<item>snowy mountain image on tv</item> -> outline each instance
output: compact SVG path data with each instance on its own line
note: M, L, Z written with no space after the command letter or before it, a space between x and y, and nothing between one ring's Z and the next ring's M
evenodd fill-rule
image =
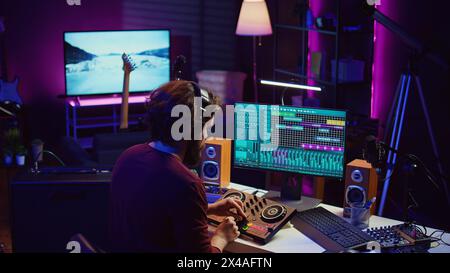
M144 30L140 31L106 31L84 32L65 32L64 37L65 69L66 79L66 95L71 96L118 93L122 92L124 70L121 56L124 52L129 55L136 65L136 69L130 74L130 92L139 92L150 91L170 80L170 35L168 30Z

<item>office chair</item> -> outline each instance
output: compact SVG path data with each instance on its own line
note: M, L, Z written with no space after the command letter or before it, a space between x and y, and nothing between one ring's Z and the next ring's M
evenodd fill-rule
M67 245L67 250L71 253L81 253L85 254L100 253L106 253L105 251L96 246L92 243L83 235L78 233L72 236L69 243Z

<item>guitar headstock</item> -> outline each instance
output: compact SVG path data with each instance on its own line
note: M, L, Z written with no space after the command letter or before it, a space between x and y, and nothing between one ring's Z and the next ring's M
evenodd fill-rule
M123 53L122 56L123 65L123 69L124 71L129 73L136 69L137 67L136 63L134 61L131 57L131 56L125 53Z

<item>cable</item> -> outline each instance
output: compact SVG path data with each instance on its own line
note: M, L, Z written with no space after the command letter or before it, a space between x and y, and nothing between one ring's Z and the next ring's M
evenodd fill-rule
M389 179L393 176L395 171L398 167L397 163L396 165L393 166L391 174L388 176L386 176L382 179L380 179L380 182L384 182Z
M65 167L66 166L64 162L55 154L52 152L48 150L43 150L41 151L37 154L35 159L34 160L33 165L35 165L38 161L39 157L43 154L45 154L45 153L50 155L54 158L59 162L61 166Z
M284 97L286 92L289 88L290 87L286 87L282 90L281 95L281 105L283 106L285 105L284 101ZM290 78L290 81L297 81L297 82L299 81L295 78Z
M430 235L427 235L428 231L426 227L423 225L420 226L413 223L411 224L415 227L413 228L422 235L427 236L433 240L431 243L437 243L437 245L433 246L432 247L430 243L430 248L435 248L443 244L447 246L450 246L450 242L446 242L443 238L444 235L446 234L450 234L450 233L446 232L443 230L437 230L433 231ZM434 235L437 234L435 233L439 233L441 234L436 237L432 236Z
M418 162L427 173L428 178L434 181L431 181L435 184L436 188L437 186L436 178L432 173L427 167L423 161L417 156L413 154L407 154L406 156L412 160ZM443 178L444 181L445 179L448 184L448 179L444 176L439 175L439 177Z
M430 237L437 240L437 241L440 245L441 243L447 246L450 246L450 242L448 242L444 241L442 237L446 234L450 234L450 233L446 232L443 230L436 230L432 232L429 236ZM436 233L440 233L440 236L436 237L432 236Z
M52 152L48 150L44 150L43 152L51 155L52 156L64 167L66 166L64 162L55 154Z
M450 242L447 242L442 239L443 235L447 233L445 232L443 232L439 238L440 238L440 242L441 242L447 246L450 246Z
M398 150L394 150L393 152L398 154L399 156L399 161L392 167L392 171L390 175L385 177L379 181L384 182L389 179L393 176L396 169L401 162L400 160L403 159L407 159L416 164L421 166L420 167L424 170L424 173L428 181L433 184L434 187L439 191L441 187L439 186L437 181L438 181L435 176L421 159L417 156L413 154L400 154ZM443 184L447 182L448 184L448 181L445 176L439 176L444 179L442 179L442 184ZM380 142L385 148L390 149L390 147L385 144L386 143Z
M284 100L285 92L287 91L288 87L286 87L282 90L281 95L281 105L285 106L283 105L285 105Z
M371 142L375 142L376 149L378 153L383 152L383 155L386 154L386 150L388 150L392 152L397 154L401 158L406 158L419 165L424 169L426 176L433 184L438 190L440 189L437 182L435 182L439 180L436 177L419 157L413 154L403 154L398 151L399 150L394 149L385 143L381 141L377 142L375 138L375 137L371 136L373 137L367 141ZM442 178L448 183L449 181L448 177L444 175L439 174L439 177ZM387 177L383 180L386 180L391 177Z

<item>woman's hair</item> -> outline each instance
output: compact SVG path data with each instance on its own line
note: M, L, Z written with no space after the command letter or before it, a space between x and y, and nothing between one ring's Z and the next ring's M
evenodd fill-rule
M166 83L151 93L147 103L147 120L149 127L151 141L160 141L168 145L172 144L175 142L171 134L171 129L174 122L180 118L178 117L171 117L172 108L178 105L185 105L190 109L191 115L191 124L193 124L194 112L194 99L195 93L193 85L190 81L178 80ZM210 100L210 104L219 104L219 99L211 91L207 90ZM192 127L190 131L194 131Z

